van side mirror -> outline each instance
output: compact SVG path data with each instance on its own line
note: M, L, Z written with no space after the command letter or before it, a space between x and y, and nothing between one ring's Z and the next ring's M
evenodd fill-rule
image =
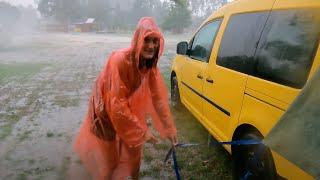
M177 54L184 55L186 55L188 50L188 43L185 41L181 42L180 41L177 45Z

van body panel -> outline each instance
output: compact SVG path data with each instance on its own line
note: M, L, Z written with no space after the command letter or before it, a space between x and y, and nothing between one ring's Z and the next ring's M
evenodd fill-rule
M266 136L271 129L273 127L284 112L284 111L272 105L268 104L267 104L263 101L247 94L245 94L243 102L242 111L239 120L239 124L248 124L252 125L258 129L264 137L265 136Z
M253 126L264 136L266 136L284 113L299 93L301 88L285 85L260 78L254 74L240 72L217 64L219 57L219 51L223 43L223 38L227 30L229 24L234 16L250 13L268 12L268 19L274 11L284 10L314 8L320 8L320 0L315 0L238 0L228 4L212 14L198 29L197 32L205 25L209 22L223 17L219 30L216 36L208 63L198 61L194 61L187 56L177 55L173 63L173 70L176 71L180 93L181 101L187 108L218 141L231 141L235 131L240 125L247 124ZM277 171L280 176L290 179L314 179L298 167L275 152L272 153ZM318 46L314 53L314 58L309 73L305 77L310 78L318 68L320 64L320 47ZM231 146L223 146L227 151L231 153ZM320 19L320 12L314 16ZM196 78L199 74L203 77L202 79ZM263 34L262 32L259 41L259 43ZM257 43L257 50L260 44ZM280 75L284 73L280 70Z
M207 63L190 59L189 57L185 57L185 61L186 61L182 67L180 67L184 70L180 73L180 86L183 96L183 102L192 113L197 118L202 121L202 113L203 115L202 109L203 99L198 95L203 93L203 79L199 79L198 76L203 76L203 72L205 67L206 67Z
M290 105L284 102L274 98L261 93L247 87L246 86L245 94L252 97L256 98L256 99L266 103L275 107L281 110L285 111L289 106Z
M276 0L275 4L273 8L274 10L281 9L287 9L304 8L315 8L320 7L320 1L318 0Z
M217 11L212 14L206 21L207 21L216 17L224 15L236 14L240 13L255 12L269 10L271 9L275 1L276 0L261 0L257 1L247 0L243 0L239 1L234 1L225 6L221 8Z
M271 151L278 174L282 175L281 176L286 178L290 180L313 180L314 178L299 168L294 164L287 160L277 153L273 151Z
M269 81L258 78L257 77L249 76L247 84L247 88L252 90L256 92L255 94L260 94L259 98L262 98L262 100L272 104L280 108L284 107L288 107L289 103L290 105L294 99L298 94L300 91L300 89L295 89ZM281 104L275 104L272 102L271 97L276 100ZM270 97L270 98L266 98L269 97ZM283 105L286 104L285 106Z
M248 80L247 87L261 93L271 97L288 104L291 104L294 99L298 94L303 86L295 87L295 85L291 85L274 82L252 76L249 76ZM292 15L293 11L312 9L312 14L319 22L320 14L320 1L300 1L277 0L273 7L271 16L283 23L285 22L282 18L289 18L291 13L291 20L295 20ZM260 44L266 43L265 41L261 42L263 40L271 38L267 46L271 45L269 48L269 54L265 55L265 58L269 56L270 62L265 62L264 66L279 66L275 71L281 69L282 64L275 64L276 62L272 62L272 58L275 58L280 51L271 50L271 47L275 49L278 45L282 48L286 47L284 46L291 47L296 46L298 47L303 45L298 43L306 42L305 41L294 39L295 36L291 36L293 39L285 39L285 41L277 42L277 37L275 34L269 33L267 29L263 34L260 41L258 48L260 48ZM282 28L286 28L287 32L286 33L292 34L297 33L294 35L298 36L298 32L293 32L298 28L307 28L309 24L303 22L298 25L294 25L295 29L290 27L293 25L283 25ZM315 55L311 53L312 57L311 64L313 63L310 69L309 75L305 76L310 78L318 66L319 58L312 55ZM298 17L300 21L305 20L304 16L308 17L309 14L302 14L300 13ZM288 57L287 52L284 52L285 57L281 60L284 61L288 58L290 62L292 57ZM270 30L269 24L271 27L274 22L270 20L271 23L268 23L265 28ZM273 28L277 31L281 32L281 28ZM293 62L286 67L290 67L289 65L294 65ZM302 48L295 50L297 51L302 50ZM310 31L306 29L304 33ZM280 43L289 43L284 45ZM282 67L282 71L287 69L283 68ZM287 75L283 72L284 76ZM257 49L257 54L259 51ZM270 65L265 63L270 63Z
M182 89L180 77L180 75L182 72L182 68L185 63L186 59L185 59L186 57L182 55L179 55L177 54L174 59L174 62L172 63L171 72L174 72L175 73L177 78L179 91L180 95L181 101L185 101L184 99L185 95Z
M219 53L220 45L231 18L233 18L234 13L246 12L251 13L260 12L266 12L271 11L274 1L264 0L257 2L252 2L255 9L248 5L249 1L239 4L235 3L235 6L229 7L228 10L228 14L224 14L224 21L221 25L221 29L217 36L215 43L212 50L208 67L204 74L205 79L212 79L213 83L204 82L203 89L204 96L211 100L215 105L207 101L203 101L203 105L204 121L209 124L210 128L215 130L215 134L223 141L227 141L232 139L234 127L238 125L239 116L241 111L242 102L247 81L248 75L243 73L239 72L217 65L216 61ZM216 16L220 16L221 14L216 13ZM215 16L211 17L215 19Z
M308 79L310 79L314 74L320 65L320 36L318 42L319 40L319 42L317 51L315 56L313 65L312 65ZM320 15L319 16L320 18Z

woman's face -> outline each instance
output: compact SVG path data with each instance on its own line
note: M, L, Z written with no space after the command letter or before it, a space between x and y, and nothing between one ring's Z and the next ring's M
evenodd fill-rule
M155 36L150 35L150 36L145 37L144 41L140 55L142 56L142 58L146 59L150 59L154 58L155 54L156 52L157 54L157 50L159 46L159 38Z

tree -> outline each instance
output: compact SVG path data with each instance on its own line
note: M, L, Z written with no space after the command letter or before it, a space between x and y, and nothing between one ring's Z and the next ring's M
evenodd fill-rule
M170 6L168 15L166 16L162 25L162 28L166 30L170 30L176 33L180 33L182 32L184 28L188 27L191 23L191 12L188 8L188 2L185 0L175 0L174 3L171 3Z
M20 17L21 14L18 8L13 6L8 3L4 2L0 2L0 23L3 27L1 28L9 28L13 27Z
M120 7L120 3L119 5L118 1L114 8L112 8L112 10L110 14L110 18L108 18L107 25L109 25L108 30L112 29L112 31L116 31L118 29L124 29L128 28L129 24L129 20L128 19L130 16L127 14L130 13L123 10Z
M16 29L20 32L31 32L37 29L37 28L39 24L37 12L37 9L36 9L30 5L27 7L19 6L18 8L20 12L21 15L19 19L17 24L17 28Z
M54 11L56 7L55 0L40 0L38 5L38 9L41 15L41 16L46 17L48 17L54 15Z
M202 17L206 17L212 14L212 12L223 6L223 5L227 3L227 0L189 0L189 6L191 9L194 16Z
M4 2L0 2L0 49L8 46L10 43L12 35L11 34L14 30L15 26L16 26L19 19L21 15L20 11L16 7L12 6L8 3Z
M189 8L191 9L192 13L192 27L193 29L198 27L202 22L216 10L224 5L229 1L225 0L189 0Z
M150 0L135 0L132 8L130 14L130 20L133 26L135 26L141 17L146 16L152 16L153 5L152 1L154 0L148 1Z
M88 12L88 18L95 18L96 22L100 23L101 24L105 25L110 18L110 14L111 9L110 9L108 1L104 0L89 0L88 3L88 8L87 6Z
M154 6L153 15L158 23L161 24L165 23L164 22L165 17L168 16L170 8L170 3L169 3L166 1L162 1L156 0L156 2Z
M81 12L81 7L79 1L71 0L39 0L38 9L43 17L48 17L53 16L59 21L65 23L67 23L74 19L85 16L84 15L82 10Z

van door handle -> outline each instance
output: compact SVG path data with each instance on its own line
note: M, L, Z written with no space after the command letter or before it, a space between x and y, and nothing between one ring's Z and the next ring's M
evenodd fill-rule
M203 77L200 73L199 75L198 73L197 78L202 79L203 79Z
M206 81L209 83L214 83L214 81L212 79L208 78L206 78Z

